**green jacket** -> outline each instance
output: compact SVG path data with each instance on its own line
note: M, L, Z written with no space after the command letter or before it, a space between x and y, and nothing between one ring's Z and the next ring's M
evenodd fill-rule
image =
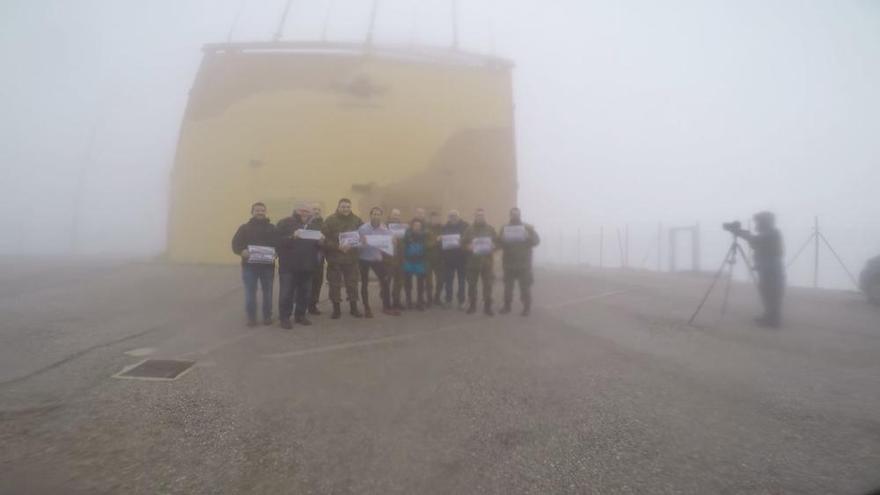
M430 225L427 230L428 235L426 243L427 253L427 260L432 266L441 263L441 247L440 236L442 235L443 225Z
M464 247L469 247L474 239L480 237L489 237L493 245L493 250L487 254L478 254L472 251L469 257L470 261L477 263L485 259L492 260L494 252L499 247L497 233L493 227L487 223L480 224L474 223L466 229L462 237L462 243Z
M530 268L532 264L532 256L533 248L540 243L540 238L532 225L523 223L519 223L526 228L526 241L505 241L503 237L504 228L512 224L507 224L501 228L501 236L499 241L502 249L502 265L504 269L517 268Z
M345 232L356 231L363 223L361 219L353 213L344 217L338 213L334 213L325 219L321 231L325 237L324 245L324 249L328 263L357 263L358 259L358 251L356 248L344 253L339 249L339 234Z

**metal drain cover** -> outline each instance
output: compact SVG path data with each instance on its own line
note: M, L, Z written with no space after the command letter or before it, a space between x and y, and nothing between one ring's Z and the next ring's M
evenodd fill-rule
M170 360L150 359L142 362L115 375L114 378L124 378L150 380L175 380L184 374L193 367L196 361L178 360Z

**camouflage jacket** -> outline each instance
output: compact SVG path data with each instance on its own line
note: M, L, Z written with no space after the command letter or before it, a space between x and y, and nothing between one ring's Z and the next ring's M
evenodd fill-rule
M326 258L329 263L357 263L359 255L356 248L349 250L346 254L339 249L339 234L346 232L356 231L363 223L361 219L353 213L347 216L343 216L335 213L325 219L321 231L325 237L324 248Z
M530 268L532 264L532 256L533 248L540 243L540 238L532 225L523 223L514 225L521 225L525 227L526 233L526 239L523 241L504 241L504 228L512 225L508 224L501 228L500 244L502 249L502 266L505 268Z
M492 259L495 250L499 247L497 234L494 228L487 223L478 224L474 223L466 229L462 237L462 246L469 247L474 239L480 237L489 237L493 244L493 250L487 254L478 254L471 251L470 258L471 260L475 260L483 258L487 258Z

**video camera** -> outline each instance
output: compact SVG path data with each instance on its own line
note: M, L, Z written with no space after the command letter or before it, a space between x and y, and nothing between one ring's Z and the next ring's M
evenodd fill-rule
M725 223L721 224L723 229L735 235L738 235L742 230L742 226L741 222L737 221Z

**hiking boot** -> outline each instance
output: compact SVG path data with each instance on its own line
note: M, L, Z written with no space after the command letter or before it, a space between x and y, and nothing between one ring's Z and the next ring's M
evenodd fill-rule
M505 303L502 308L499 312L501 314L507 314L511 312L511 306L509 303Z
M466 314L474 314L476 311L476 304L475 302L471 302L468 307L466 311Z
M364 317L367 318L373 318L373 314L369 305L364 305Z
M351 316L358 318L364 317L363 316L363 314L359 311L358 306L356 301L350 301L349 306L350 304L350 312Z
M331 316L331 319L339 319L341 316L341 312L340 303L333 302L333 308Z
M312 325L312 323L310 320L309 321L305 315L301 316L296 316L295 318L295 322L300 325L307 326Z
M321 315L322 313L318 308L316 303L314 303L310 305L308 309L308 313L312 315Z
M266 326L271 326L274 322L275 321L271 318L267 318L263 320L263 325Z
M292 324L290 320L288 319L281 319L280 322L280 327L284 329L292 329Z

